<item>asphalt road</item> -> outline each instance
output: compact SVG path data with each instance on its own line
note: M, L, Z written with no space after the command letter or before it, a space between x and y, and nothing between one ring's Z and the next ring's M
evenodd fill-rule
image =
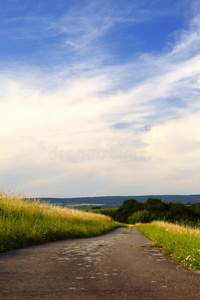
M175 262L168 256L164 256L159 249L147 247L150 243L137 228L119 228L103 236L87 239L76 239L45 244L8 252L4 254L0 254L0 299L50 299L91 300L124 299L137 300L150 299L155 300L159 299L180 300L200 299L200 273L185 269Z

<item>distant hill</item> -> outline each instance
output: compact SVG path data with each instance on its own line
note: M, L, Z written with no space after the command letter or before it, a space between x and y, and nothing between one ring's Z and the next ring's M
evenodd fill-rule
M162 201L167 203L172 202L180 202L184 204L191 204L200 203L200 194L196 195L157 195L135 196L108 196L90 197L68 198L40 198L41 201L44 202L55 204L66 207L71 207L79 209L85 209L89 208L93 206L100 206L103 208L117 208L121 206L125 200L131 199L135 199L140 202L145 202L148 198L152 197L153 198L158 198L162 199Z

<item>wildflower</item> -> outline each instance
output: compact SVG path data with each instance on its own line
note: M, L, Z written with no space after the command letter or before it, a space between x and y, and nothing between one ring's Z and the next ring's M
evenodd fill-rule
M166 231L169 231L169 229L166 229Z

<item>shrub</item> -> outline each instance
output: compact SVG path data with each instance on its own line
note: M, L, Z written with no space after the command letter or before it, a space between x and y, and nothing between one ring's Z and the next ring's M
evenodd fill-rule
M129 216L130 216L135 212L142 209L142 203L140 203L136 200L134 199L131 199L124 201L123 205L118 208L116 216L116 220L120 222L127 222Z
M138 211L134 213L130 216L129 215L128 222L128 223L132 224L139 223L146 223L151 222L154 218L155 216L148 211L146 210L140 210L142 211Z

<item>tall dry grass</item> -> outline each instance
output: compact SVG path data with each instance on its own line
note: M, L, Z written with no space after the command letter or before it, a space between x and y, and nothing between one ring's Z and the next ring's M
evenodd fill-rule
M28 246L56 240L72 238L80 238L103 234L119 226L119 223L115 222L110 218L106 216L83 212L77 210L41 203L40 201L27 199L22 195L0 191L0 252L2 252Z

